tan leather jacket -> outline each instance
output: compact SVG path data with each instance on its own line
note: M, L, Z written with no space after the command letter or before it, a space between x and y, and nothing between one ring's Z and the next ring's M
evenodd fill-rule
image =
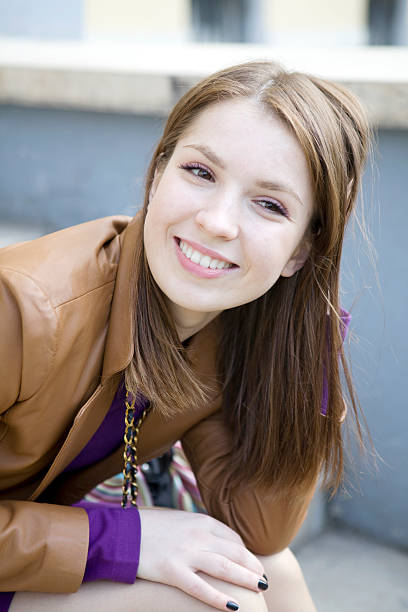
M54 592L70 592L79 589L86 564L88 540L88 520L84 509L69 506L98 483L122 470L122 448L92 466L70 475L61 474L98 428L110 406L122 371L133 357L132 324L129 308L129 275L139 220L118 216L93 221L37 239L0 250L0 500L0 590L24 590ZM167 420L152 411L141 428L139 443L140 462L161 454L180 438L195 473L208 512L240 533L249 549L260 554L272 553L287 547L304 518L312 493L306 498L277 501L272 494L244 484L233 492L229 485L228 454L230 434L222 422L219 398L204 405L192 407L190 412ZM198 372L208 383L214 374L215 326L215 321L192 338L188 351Z

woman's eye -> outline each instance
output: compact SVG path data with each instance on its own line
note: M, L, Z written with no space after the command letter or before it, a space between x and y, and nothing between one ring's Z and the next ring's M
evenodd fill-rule
M213 175L208 169L201 165L197 163L190 163L186 164L182 164L180 167L188 171L196 176L205 180L213 181L214 179Z
M273 200L256 200L256 203L266 210L275 213L277 213L285 217L289 218L289 214L287 210L282 204L277 201Z

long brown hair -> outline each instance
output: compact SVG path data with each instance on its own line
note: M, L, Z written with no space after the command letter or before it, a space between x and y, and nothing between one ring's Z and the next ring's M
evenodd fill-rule
M308 489L322 469L327 483L335 489L340 485L343 468L343 440L342 423L345 406L341 381L341 369L344 376L350 410L354 416L360 443L362 436L356 401L342 346L342 323L339 296L340 259L346 225L356 201L361 174L370 144L370 130L362 107L352 94L336 84L298 72L288 72L272 62L262 61L238 65L221 71L201 81L181 98L171 113L148 170L143 215L144 220L155 172L160 172L171 156L179 138L205 108L220 101L239 97L255 99L265 110L276 114L294 131L307 159L314 190L315 212L311 223L312 249L304 266L290 278L281 277L269 291L256 301L221 312L217 364L217 372L222 383L224 418L232 433L233 441L230 461L232 482L252 481L284 493ZM136 319L134 359L126 371L126 382L132 390L141 390L163 414L187 409L199 401L205 401L206 392L189 364L163 297L148 269L141 235L135 254L135 284L133 311ZM323 385L327 387L327 410L322 414Z

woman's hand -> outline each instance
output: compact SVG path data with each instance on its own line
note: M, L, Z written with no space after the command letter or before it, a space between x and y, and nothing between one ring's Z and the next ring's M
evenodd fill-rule
M234 598L217 590L196 573L201 572L258 592L268 587L263 575L265 571L257 557L246 549L240 536L229 527L217 520L205 515L175 510L155 508L140 508L141 526L141 547L138 577L174 586L209 605L221 610L237 609L226 604L234 603Z

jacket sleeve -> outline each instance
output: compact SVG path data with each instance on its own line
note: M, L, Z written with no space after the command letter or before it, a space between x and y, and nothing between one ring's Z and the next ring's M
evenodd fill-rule
M74 592L80 587L85 569L88 546L88 518L85 509L32 502L20 501L1 501L0 506L0 591L9 591Z
M229 451L231 436L223 421L222 414L218 411L194 426L185 434L182 440L183 448L195 474L204 504L209 514L228 525L240 535L248 549L256 554L267 555L276 553L287 547L296 534L307 514L307 510L314 493L315 486L306 495L290 498L283 496L278 498L270 491L243 483L238 489L232 490L228 480Z
M34 395L44 382L52 366L56 349L58 317L47 295L37 282L28 275L5 265L0 262L0 415L4 413L18 401L22 401Z
M7 271L0 270L0 415L4 413L7 409L15 403L19 394L22 366L22 329L20 313L15 299L13 290L8 281L7 275Z
M33 502L5 500L0 502L0 591L28 590L33 591L70 592L78 589L82 581L87 556L88 542L88 516L83 508L72 508ZM0 488L4 486L1 475L7 476L6 466L2 441L8 430L7 413L15 403L34 394L44 381L51 365L55 341L55 331L57 324L55 314L44 293L30 277L4 265L4 259L0 268ZM22 295L29 296L29 300L22 299ZM25 309L28 301L31 308Z

